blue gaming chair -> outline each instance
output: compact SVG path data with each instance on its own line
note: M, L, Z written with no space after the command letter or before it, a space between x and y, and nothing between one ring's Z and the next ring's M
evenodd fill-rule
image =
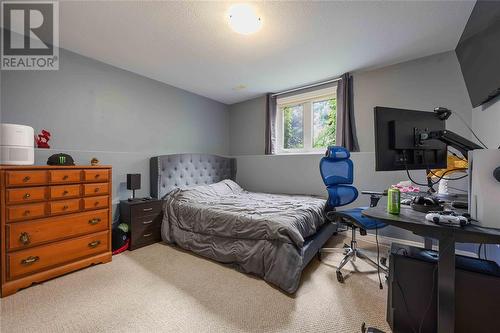
M344 280L341 270L348 261L355 261L357 257L364 260L387 273L387 269L369 258L363 251L357 248L356 241L356 229L360 229L360 234L366 235L366 230L380 229L387 225L378 220L369 218L365 216L360 212L368 207L348 209L340 211L336 211L337 207L348 205L356 200L358 196L358 190L353 186L353 163L350 158L350 153L347 149L337 146L329 146L325 155L320 162L320 173L328 192L328 198L325 209L327 218L333 222L340 222L345 224L352 229L352 238L350 246L346 245L343 248L345 255L337 269L337 280L343 284ZM370 207L376 206L381 196L372 194ZM340 249L324 248L321 252L332 252L337 251Z

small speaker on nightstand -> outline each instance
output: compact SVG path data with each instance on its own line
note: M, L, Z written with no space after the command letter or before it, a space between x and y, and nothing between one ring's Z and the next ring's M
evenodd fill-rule
M135 199L135 190L137 190L141 188L141 174L127 174L127 189L133 191L132 199Z

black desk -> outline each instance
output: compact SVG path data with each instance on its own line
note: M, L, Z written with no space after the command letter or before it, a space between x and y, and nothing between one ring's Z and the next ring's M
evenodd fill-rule
M427 238L437 239L439 243L438 276L438 333L447 333L454 332L455 315L455 243L473 243L500 244L500 230L491 229L470 225L464 228L457 228L438 225L425 220L425 214L413 210L407 206L402 206L399 216L387 213L386 206L381 203L380 206L375 207L364 210L362 214L372 218L382 220L389 225L391 225L408 230L417 235Z

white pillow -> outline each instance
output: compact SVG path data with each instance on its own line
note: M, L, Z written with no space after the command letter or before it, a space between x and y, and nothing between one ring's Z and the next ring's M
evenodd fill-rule
M240 193L244 191L237 183L232 180L228 179L226 179L221 182L223 183L231 189L232 193L236 194Z

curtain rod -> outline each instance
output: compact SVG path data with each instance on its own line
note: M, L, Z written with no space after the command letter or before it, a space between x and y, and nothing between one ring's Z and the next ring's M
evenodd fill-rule
M341 77L333 79L332 79L325 81L312 84L304 86L291 89L284 91L279 92L271 95L271 97L275 97L281 95L297 91L323 85L330 83L336 82L341 80Z

